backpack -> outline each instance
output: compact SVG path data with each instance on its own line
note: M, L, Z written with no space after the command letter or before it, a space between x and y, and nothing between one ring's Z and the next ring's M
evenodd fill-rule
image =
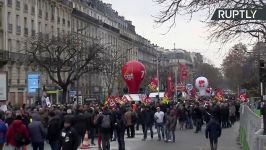
M101 127L107 129L107 128L111 128L111 120L110 115L101 115L103 116L101 124Z
M15 132L14 139L15 142L18 147L25 146L23 145L28 145L30 143L29 139L26 139L21 133L17 132Z

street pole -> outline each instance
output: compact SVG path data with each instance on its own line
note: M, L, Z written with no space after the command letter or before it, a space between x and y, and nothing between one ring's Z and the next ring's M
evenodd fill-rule
M158 87L158 102L160 99L160 94L159 96L160 92L160 84L159 80L160 82L159 77L159 56L157 56L157 73Z

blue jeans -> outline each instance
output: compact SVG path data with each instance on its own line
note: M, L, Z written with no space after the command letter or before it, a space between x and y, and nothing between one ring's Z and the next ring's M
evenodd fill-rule
M171 131L167 129L166 132L166 141L170 140L172 136L172 141L175 142L175 131Z
M60 142L58 141L49 141L49 142L51 149L52 150L60 150Z
M164 124L162 123L155 123L157 124L157 127L158 137L160 141L162 137L164 140Z

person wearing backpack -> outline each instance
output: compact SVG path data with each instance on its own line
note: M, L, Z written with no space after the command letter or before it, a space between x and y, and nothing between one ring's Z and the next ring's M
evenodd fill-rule
M41 119L39 114L38 113L34 113L32 116L32 120L33 120L29 125L28 127L31 139L33 150L44 150L44 144L46 133L45 135L45 130L41 122Z
M108 108L106 107L105 107L102 114L99 118L99 122L98 124L100 125L100 129L102 140L102 150L110 150L110 139L111 133L113 126L114 122L111 114Z
M16 119L12 122L8 129L7 134L7 145L9 145L9 144L15 148L15 150L21 150L22 148L30 143L30 139L29 132L26 126L23 122L22 120L22 116L21 115L17 115Z

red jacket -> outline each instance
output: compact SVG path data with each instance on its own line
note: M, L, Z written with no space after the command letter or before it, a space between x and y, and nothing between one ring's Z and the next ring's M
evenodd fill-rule
M29 132L27 128L21 120L14 120L8 129L7 134L7 144L9 144L13 146L17 146L17 145L14 139L15 133L18 132L22 135L27 139L29 139Z

